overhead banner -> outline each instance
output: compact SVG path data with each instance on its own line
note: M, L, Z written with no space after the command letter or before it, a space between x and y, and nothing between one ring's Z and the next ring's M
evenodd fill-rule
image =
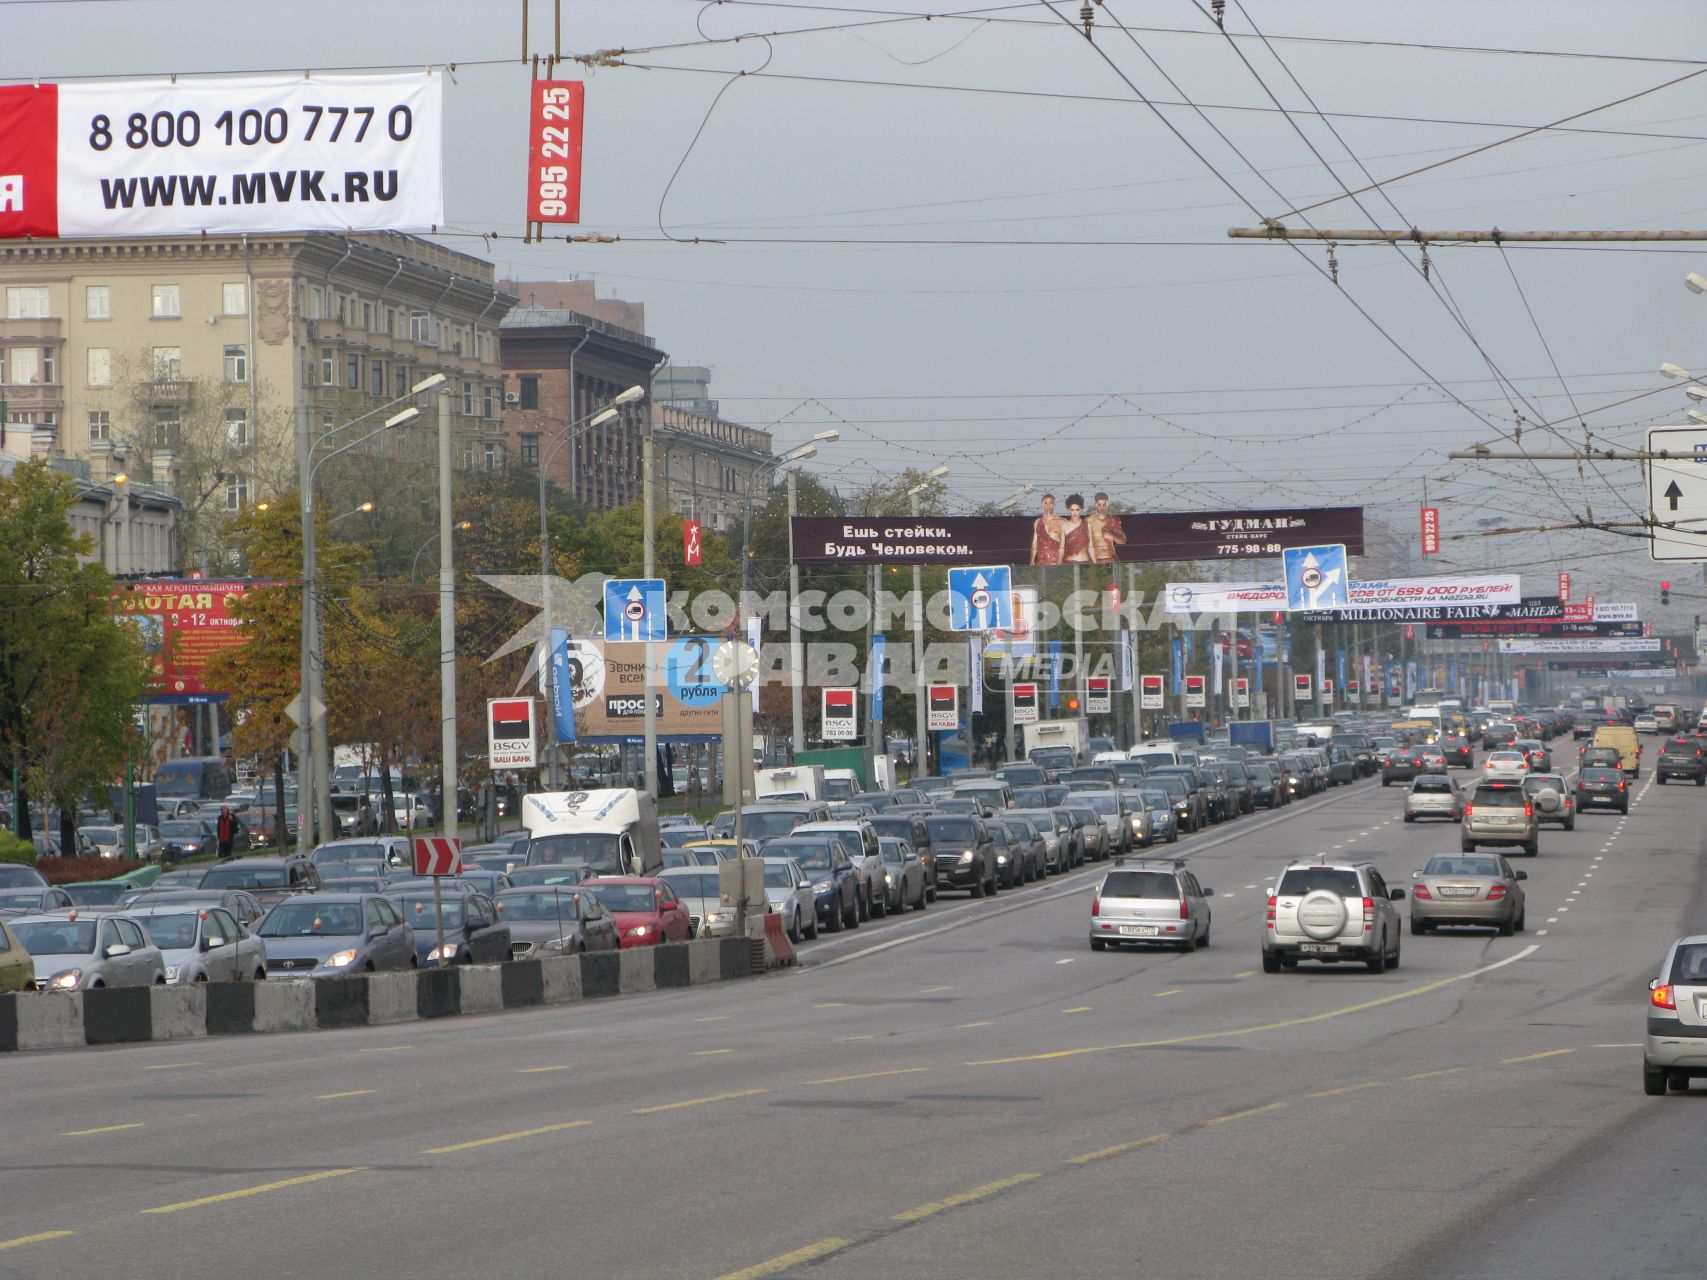
M1619 622L1636 621L1639 617L1638 605L1634 602L1596 602L1592 607L1592 616L1594 622Z
M256 580L158 580L132 583L116 588L112 597L114 614L138 628L149 661L149 677L143 701L153 703L202 704L226 700L229 692L207 687L205 676L210 660L220 652L244 644L247 638L232 607L249 591L278 584Z
M1349 609L1299 611L1293 615L1305 621L1341 621L1364 620L1355 616L1367 610L1390 608L1515 605L1522 599L1519 575L1423 578L1349 582ZM1167 584L1165 597L1167 613L1223 613L1286 610L1289 604L1286 583L1188 582Z
M1278 556L1289 547L1343 542L1350 554L1361 555L1365 545L1362 507L1175 513L1132 513L1111 511L1107 494L1044 494L1037 516L856 518L797 516L791 522L794 564L875 563L894 565L1080 564L1193 560L1242 560L1260 556Z
M429 70L410 73L104 81L0 87L0 237L123 237L286 231L432 230L443 225L442 74Z
M1308 623L1363 622L1442 622L1483 619L1499 619L1570 620L1566 606L1556 597L1539 597L1523 596L1516 603L1460 605L1431 603L1399 607L1357 608L1347 611L1307 611L1290 615L1292 621Z
M1500 653L1519 655L1660 652L1663 641L1659 638L1575 638L1501 639L1497 641Z
M1427 637L1433 640L1502 636L1510 638L1621 636L1639 636L1643 634L1641 622L1563 622L1514 619L1480 619L1472 621L1427 624Z
M526 217L529 222L579 223L580 215L585 84L578 81L537 80L530 83L530 111Z

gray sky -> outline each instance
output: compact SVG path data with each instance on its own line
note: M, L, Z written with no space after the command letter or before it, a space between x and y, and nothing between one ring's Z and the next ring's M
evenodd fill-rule
M1639 444L1644 425L1685 421L1682 389L1656 373L1662 359L1707 373L1707 299L1682 288L1685 271L1707 271L1707 245L1642 252L1470 248L1434 250L1429 281L1394 248L1340 246L1337 285L1326 278L1326 248L1228 242L1225 230L1343 193L1299 131L1351 188L1386 178L1707 68L1707 13L1689 0L1512 0L1503 4L1229 3L1227 30L1301 39L1227 41L1192 0L1111 0L1099 11L1094 48L1042 3L989 4L973 20L877 21L875 13L966 12L971 0L700 4L691 0L563 0L565 53L623 47L628 66L559 72L588 80L583 228L625 238L605 247L452 240L521 276L595 275L603 293L646 302L650 329L679 362L711 364L724 415L774 429L782 446L832 424L844 433L818 460L831 483L854 486L905 466L948 462L957 505L1000 498L1021 484L1108 491L1142 509L1360 502L1413 538L1425 476L1449 536L1499 524L1631 519L1646 503L1639 467L1448 463L1446 452L1541 419L1581 442L1580 411L1600 446ZM521 0L73 0L4 0L0 78L458 63L447 97L447 208L453 232L521 234L526 72L519 55ZM1700 157L1707 126L1707 74L1476 156L1287 219L1290 225L1539 229L1707 227ZM1647 545L1599 533L1450 540L1438 569L1521 565L1533 594L1562 566L1604 599L1657 599ZM1394 47L1366 40L1595 53L1597 58ZM532 49L550 51L552 4L534 0ZM1188 106L1146 107L1098 49L1147 97L1198 103L1225 138ZM724 36L828 26L841 29L718 43ZM676 237L728 238L725 244L665 243L659 221ZM1334 115L1337 140L1304 99ZM1531 424L1523 441L1560 443Z

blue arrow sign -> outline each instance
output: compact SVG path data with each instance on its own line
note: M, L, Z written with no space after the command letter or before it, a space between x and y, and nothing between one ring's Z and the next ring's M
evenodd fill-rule
M1292 548L1283 551L1283 557L1288 609L1293 611L1347 609L1351 607L1349 592L1349 572L1346 547L1341 543L1321 546Z
M666 589L664 579L610 579L604 583L604 637L607 643L644 642L660 642L667 639Z
M988 566L984 567L951 568L948 573L950 629L956 631L985 631L993 629L1011 629L1013 625L1012 590L1011 570L1009 566Z

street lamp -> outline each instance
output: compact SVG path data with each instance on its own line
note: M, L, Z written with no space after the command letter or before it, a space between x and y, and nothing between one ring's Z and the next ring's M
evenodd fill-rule
M922 769L928 768L928 698L923 677L924 631L924 609L920 566L916 564L912 567L913 612L913 641L915 692L915 722L914 755L911 777L919 777ZM946 463L927 472L924 481L907 489L910 515L916 520L919 515L918 496L935 487L937 482L950 472Z
M337 524L354 516L364 514L370 514L376 509L376 505L372 500L364 502L354 509L334 518L328 522L329 527Z
M415 580L417 575L419 559L429 545L438 540L439 534L437 530L426 538L413 555L410 574L411 583ZM472 522L464 520L456 523L455 528L459 531L466 532L473 527Z
M996 503L996 509L1000 511L1010 511L1036 488L1035 484L1027 483L1020 487L1016 492Z
M801 750L804 739L804 667L800 625L800 572L792 554L792 522L797 513L796 470L789 469L786 478L787 512L790 534L789 607L791 692L791 758ZM840 430L832 428L815 433L811 439L815 443L831 443L840 439Z
M537 467L540 540L540 571L543 599L544 652L546 656L543 670L550 747L557 747L555 727L555 679L552 662L552 577L547 492L547 475L550 461L561 447L583 434L620 416L617 406L632 403L644 398L646 389L635 384L619 393L601 408L567 424L549 446L541 451ZM557 753L552 749L546 767L548 785L557 781Z

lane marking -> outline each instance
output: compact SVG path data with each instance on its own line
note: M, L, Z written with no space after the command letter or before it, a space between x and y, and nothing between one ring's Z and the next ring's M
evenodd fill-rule
M1235 978L1244 978L1253 976L1259 971L1253 970L1247 970L1236 974Z
M1640 1042L1631 1042L1633 1043L1615 1044L1598 1044L1592 1047L1599 1048L1614 1048L1619 1049L1643 1047Z
M1156 998L1164 998L1174 996L1182 993L1184 989L1172 989L1155 993Z
M54 1230L16 1238L0 1241L0 1251L64 1238L74 1235L75 1232L68 1230Z
M838 1043L844 1043L871 1040L875 1039L875 1035L869 1034L856 1035L838 1038Z
M729 1100L741 1099L766 1093L770 1090L763 1088L750 1089L656 1105L636 1109L630 1114L639 1115L647 1115Z
M1161 1047L1238 1037L1327 1021L1430 993L1497 970L1522 960L1540 949L1539 944L1532 944L1512 956L1482 967L1417 987L1321 1013L1269 1023L1146 1041L1084 1047L968 1062L967 1066L989 1066L1048 1060L1117 1051Z
M699 1017L692 1020L696 1023L703 1023L728 1020L732 1015L712 1015L711 1016Z
M392 1045L359 1049L360 1053L382 1053L389 1052L406 1051L412 1048L412 1046L406 1045Z
M759 1280L829 1256L851 1246L854 1241L843 1238L826 1238L801 1248L749 1267L723 1274L716 1280Z
M826 1009L830 1008L843 1007L843 1002L819 1002L813 1004L812 1008L821 1009Z
M316 1096L316 1100L333 1100L372 1094L375 1090L369 1089L361 1089L328 1093Z
M557 1064L517 1069L517 1074L539 1074L557 1072L571 1069L568 1064Z
M1379 1081L1370 1081L1309 1093L1307 1097L1313 1099L1332 1097L1383 1086L1385 1082Z
M1065 1164L1083 1166L1166 1141L1173 1137L1173 1133L1161 1133L1133 1141L1113 1146L1068 1159Z
M930 987L922 989L922 994L929 994L947 991L953 988L949 985L944 984Z
M993 1024L989 1021L978 1021L963 1024L959 1024L959 1029L967 1029L985 1027Z
M1061 1009L1062 1014L1075 1014L1090 1011L1091 1006L1078 1006Z
M142 1210L145 1214L162 1215L222 1203L338 1177L368 1171L366 1167L350 1167L322 1171L195 1199Z
M527 1129L425 1150L421 1154L439 1155L460 1152L556 1132L560 1132L590 1125L592 1121L584 1119Z
M1536 936L1540 937L1549 935L1549 929L1543 928L1536 931Z
M66 1132L59 1136L76 1137L98 1135L143 1127L141 1122L117 1124Z
M1028 1172L1019 1174L904 1211L893 1216L894 1221L915 1222L953 1208L976 1202L1040 1177L1037 1173Z
M928 1068L920 1067L883 1070L802 1081L803 1085L828 1085L877 1078L888 1077L925 1072Z
M732 1053L735 1051L731 1048L720 1048L716 1049L709 1049L694 1051L693 1056L713 1056Z
M1547 921L1550 924L1558 922L1558 917L1549 917Z
M172 1063L145 1065L144 1070L154 1071L198 1067L205 1066L203 1062L176 1062Z
M1576 1051L1571 1048L1561 1048L1502 1060L1500 1065L1510 1065L1546 1059L1566 1055Z
M1283 1100L1280 1100L1267 1104L1211 1118L1204 1122L1205 1126L1216 1126L1253 1115L1269 1112L1285 1108L1291 1104Z
M1074 958L1063 958L1056 961L1056 965L1065 965L1074 963Z
M1433 1078L1461 1072L1468 1069L1462 1066L1453 1067L1416 1073L1402 1077L1400 1082L1405 1082Z

